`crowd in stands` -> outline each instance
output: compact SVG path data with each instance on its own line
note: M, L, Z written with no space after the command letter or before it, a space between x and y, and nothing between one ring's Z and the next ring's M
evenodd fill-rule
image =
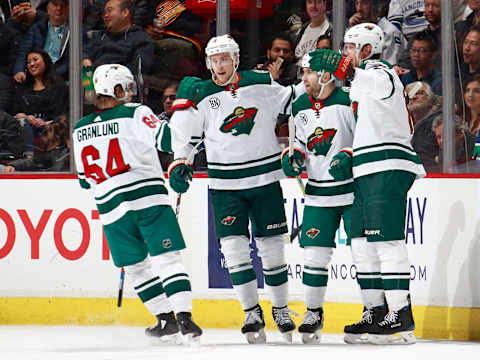
M69 170L68 151L67 120L69 112L68 88L69 84L69 7L73 0L0 0L0 133L0 162L5 165L3 172L34 170ZM127 66L137 78L140 92L137 100L145 102L162 118L168 120L179 83L184 76L196 76L206 79L211 76L205 65L204 45L216 32L215 3L196 0L80 0L83 11L83 50L81 64L90 76L94 67L107 63L118 63ZM382 57L394 67L406 89L409 100L408 107L415 123L415 133L412 144L428 171L440 171L442 154L441 0L345 0L345 28L370 21L381 27L385 35L385 44ZM240 70L255 69L269 71L274 80L283 85L297 84L301 80L298 75L298 62L302 55L318 48L332 48L332 0L273 0L262 2L263 9L232 9L231 33L241 47ZM480 129L480 0L454 0L455 53L456 97L458 147L457 162L469 161ZM84 113L95 110L86 97ZM167 154L160 154L164 168L171 159Z

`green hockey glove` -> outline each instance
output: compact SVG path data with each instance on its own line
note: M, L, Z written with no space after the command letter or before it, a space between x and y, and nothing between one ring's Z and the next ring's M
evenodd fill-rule
M349 80L353 78L354 70L351 57L342 56L342 55L338 53L328 49L318 49L309 53L311 57L310 64L310 68L314 71L326 71L332 74L340 80Z
M479 159L480 161L480 143L476 143L474 149L473 155L472 158L475 159Z
M291 158L289 155L289 148L286 148L283 152L281 156L281 161L282 169L286 176L291 177L295 177L301 174L302 170L305 160L305 154L299 149L295 147Z
M332 177L337 181L342 181L347 179L352 178L353 174L352 173L352 159L353 153L351 148L344 148L337 154L332 158L330 165L329 172Z
M179 193L183 193L187 191L189 187L189 182L192 180L194 171L191 164L185 159L177 159L170 164L168 168L168 173L170 186L175 192Z

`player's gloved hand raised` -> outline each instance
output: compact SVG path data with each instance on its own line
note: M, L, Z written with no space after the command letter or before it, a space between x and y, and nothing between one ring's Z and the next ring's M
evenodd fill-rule
M350 57L342 56L341 54L328 49L318 49L309 53L311 57L310 64L310 68L314 71L326 71L332 74L340 80L349 80L353 77L354 71L352 60Z
M337 154L332 158L330 165L329 172L332 177L337 181L342 181L350 178L353 176L352 171L352 159L353 153L351 148L344 148Z
M480 161L480 143L476 143L474 149L473 155L472 158L475 159L479 159Z
M289 148L287 147L283 152L281 156L281 161L282 169L286 176L295 177L301 174L302 170L305 160L305 154L299 149L295 148L291 157L289 155Z
M185 159L177 159L170 164L168 168L168 173L170 186L175 192L179 193L183 193L187 191L189 187L189 182L192 180L194 171L191 164Z
M202 79L192 76L187 76L183 78L179 87L179 91L177 92L176 97L178 99L188 99L192 101L196 99L198 89L198 85L202 82Z

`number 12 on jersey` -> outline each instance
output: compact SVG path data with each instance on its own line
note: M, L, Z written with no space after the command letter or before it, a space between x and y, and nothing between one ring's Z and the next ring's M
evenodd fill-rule
M110 140L107 153L107 161L105 169L103 169L98 165L93 162L100 159L100 153L98 149L92 145L84 147L81 153L81 157L84 168L85 177L93 179L98 185L107 179L105 173L110 177L126 172L130 169L130 165L125 163L120 147L118 137Z

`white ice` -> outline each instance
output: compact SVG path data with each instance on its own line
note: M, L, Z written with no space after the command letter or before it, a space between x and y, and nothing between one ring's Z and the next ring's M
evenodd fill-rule
M148 360L152 359L161 360L173 359L178 360L198 359L203 360L280 360L284 359L293 360L351 360L368 359L403 360L420 359L424 360L457 359L480 359L480 343L439 340L418 340L417 344L381 346L371 345L346 345L339 334L323 334L321 345L307 346L301 344L298 332L295 336L293 345L284 343L278 332L267 331L267 345L249 345L238 330L227 330L205 329L199 346L170 345L154 345L143 334L143 328L137 327L111 326L9 326L0 326L0 360Z

